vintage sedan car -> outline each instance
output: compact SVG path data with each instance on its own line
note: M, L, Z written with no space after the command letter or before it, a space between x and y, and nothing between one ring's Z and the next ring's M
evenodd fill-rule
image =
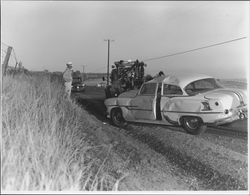
M85 90L86 86L82 80L82 78L80 77L73 77L72 86L71 91L74 92L83 92Z
M196 135L205 131L208 125L219 125L229 123L239 119L247 118L247 92L239 89L224 88L217 80L210 76L199 74L189 74L185 74L161 76L147 82L142 85L139 91L132 91L126 92L115 98L110 98L105 100L105 104L107 109L107 117L111 119L115 126L125 126L129 122L135 122L156 124L165 125L175 125L182 126L188 133Z

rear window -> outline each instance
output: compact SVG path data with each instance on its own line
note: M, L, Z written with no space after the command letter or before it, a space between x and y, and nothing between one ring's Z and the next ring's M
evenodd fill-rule
M175 85L164 84L163 95L182 95L183 93L180 87Z
M189 84L185 87L185 90L188 95L196 95L196 94L205 92L219 88L221 88L220 84L214 79L213 78L209 78L207 79L203 79L195 81Z
M144 84L141 89L140 94L141 95L155 95L156 85L156 83L146 83L148 84Z

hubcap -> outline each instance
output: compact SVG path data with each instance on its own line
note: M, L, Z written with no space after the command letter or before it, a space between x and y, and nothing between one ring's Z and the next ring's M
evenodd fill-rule
M114 113L114 121L116 124L120 124L124 121L123 120L121 112L118 112Z
M241 112L239 116L239 117L242 121L245 117L244 113Z
M199 120L196 118L190 118L192 119L187 119L185 122L186 124L189 128L194 130L198 128L199 126Z

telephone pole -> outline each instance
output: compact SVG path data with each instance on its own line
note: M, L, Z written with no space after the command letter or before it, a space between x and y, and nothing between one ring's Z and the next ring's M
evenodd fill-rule
M110 40L112 42L115 40L106 39L103 41L108 41L108 53L107 66L107 85L109 85L109 65L110 51Z
M82 78L83 82L85 79L85 65L83 65L83 69Z

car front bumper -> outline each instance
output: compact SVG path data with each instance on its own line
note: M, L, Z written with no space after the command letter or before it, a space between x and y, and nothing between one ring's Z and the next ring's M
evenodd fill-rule
M72 87L71 90L73 92L80 92L85 90L85 87L81 86L75 86L77 87Z

